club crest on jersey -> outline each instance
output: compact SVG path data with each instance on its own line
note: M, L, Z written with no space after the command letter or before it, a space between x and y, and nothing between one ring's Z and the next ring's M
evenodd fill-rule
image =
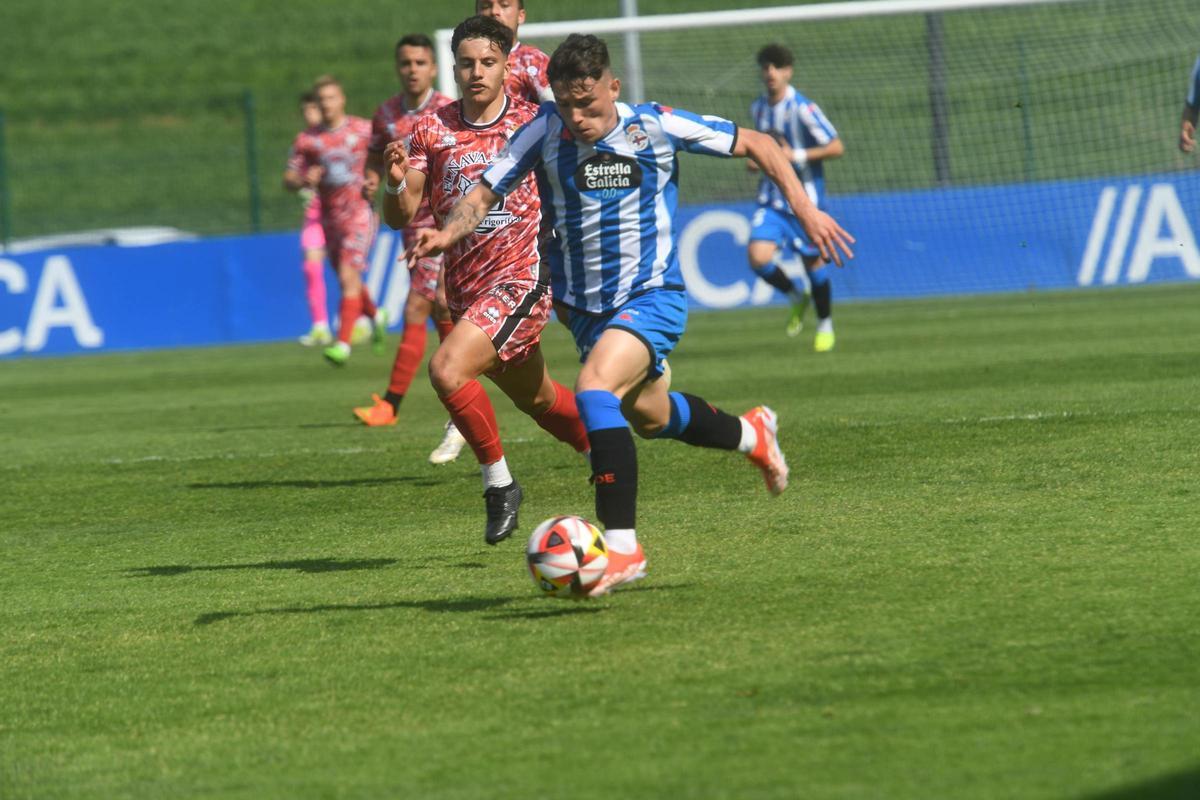
M625 130L625 134L628 144L636 151L640 151L645 149L650 143L650 138L648 133L642 129L639 124L635 123L628 126Z
M441 138L441 145L444 147L454 147L457 143L457 137L450 133L445 133Z
M579 164L574 177L577 190L584 192L613 193L623 193L640 186L643 179L642 168L636 159L602 151Z

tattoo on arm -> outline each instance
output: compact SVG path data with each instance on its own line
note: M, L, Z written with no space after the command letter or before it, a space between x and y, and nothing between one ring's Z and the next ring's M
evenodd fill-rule
M465 198L454 206L446 218L443 228L456 239L460 238L476 228L486 215L488 209L470 201Z

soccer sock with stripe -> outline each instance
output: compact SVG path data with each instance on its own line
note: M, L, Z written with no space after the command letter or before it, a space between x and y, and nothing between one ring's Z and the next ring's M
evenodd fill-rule
M697 396L679 392L670 392L669 397L671 405L670 422L655 438L673 438L695 446L737 451L742 438L742 420L713 406Z
M596 516L606 529L635 530L637 486L637 457L632 435L620 409L620 401L613 393L601 390L588 390L577 394L577 405L586 428L591 447L592 480L596 491Z
M360 294L362 306L362 314L374 320L377 310L376 305L371 297L369 289L364 285L361 289Z
M408 390L415 374L423 358L427 340L426 325L423 321L421 324L404 325L401 343L397 350L387 390L386 399L396 408Z
M349 295L342 298L340 305L340 316L338 337L339 341L349 346L356 323L362 312L361 295Z
M556 394L555 400L549 409L533 419L537 424L556 438L570 445L578 452L583 453L589 449L588 437L576 403L575 395L563 385L554 382Z
M499 461L504 455L493 408L489 398L480 382L476 380L471 380L451 395L441 399L455 425L471 447L480 465L491 465Z
M809 273L814 308L819 319L824 320L830 318L832 313L832 283L828 266L824 266Z

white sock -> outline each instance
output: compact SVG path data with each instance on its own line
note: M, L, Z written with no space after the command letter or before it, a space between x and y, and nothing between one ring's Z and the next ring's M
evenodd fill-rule
M313 328L313 332L323 332L328 333L330 330L329 325L327 321L323 321L314 323Z
M609 529L604 532L604 536L609 548L615 552L627 555L635 553L637 549L637 541L635 529Z
M491 464L480 465L485 489L503 487L510 485L514 481L507 466L506 459L502 456L498 461Z
M818 320L817 331L819 333L833 333L833 324L832 317L829 317Z
M745 454L751 453L757 445L758 440L756 431L749 421L743 417L739 419L741 423L742 433L741 440L738 446L738 451Z

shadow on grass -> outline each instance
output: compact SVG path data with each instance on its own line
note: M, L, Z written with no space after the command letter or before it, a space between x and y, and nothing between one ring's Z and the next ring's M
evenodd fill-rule
M1193 769L1172 774L1141 783L1086 796L1080 800L1195 800L1200 797L1200 766Z
M344 560L325 558L272 561L252 563L216 565L168 565L128 568L127 577L177 576L193 572L251 570L295 570L299 572L312 574L319 573L378 569L398 563L397 559L348 559ZM456 566L473 568L484 565L461 564Z
M306 614L315 614L333 612L374 611L404 609L415 609L435 613L470 613L490 610L513 602L514 598L507 597L452 600L399 601L394 602L356 605L350 604L328 604L304 607L288 607L246 611L211 612L198 616L193 623L198 626L206 626L221 621L242 617Z
M398 476L394 477L364 478L334 480L300 479L269 481L248 481L217 483L188 483L188 489L225 489L252 490L272 488L326 489L331 488L365 487L380 486L401 483L407 483L419 487L431 487L439 485L443 482L412 476Z
M586 615L600 613L606 610L607 606L586 605L584 601L575 601L570 605L547 609L505 612L489 615L486 619L495 620L525 619L534 620L576 615Z

